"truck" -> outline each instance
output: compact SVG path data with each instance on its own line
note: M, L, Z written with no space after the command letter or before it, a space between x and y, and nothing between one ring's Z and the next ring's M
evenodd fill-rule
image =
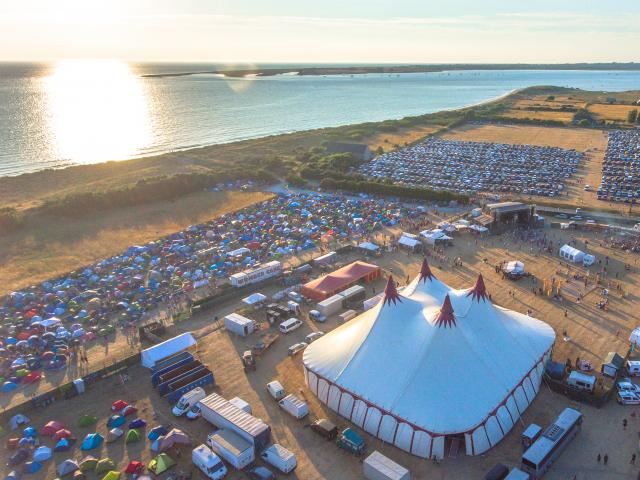
M222 429L231 430L253 445L255 451L258 452L262 450L270 443L271 435L270 427L260 419L253 416L225 399L217 394L213 393L200 401L201 414L204 419L216 427Z
M242 469L253 462L255 458L255 451L253 445L231 430L224 429L220 429L209 434L207 439L207 443L213 451L238 470Z
M411 476L408 470L377 451L375 451L365 459L363 463L363 474L366 479L371 480L410 480Z
M260 456L263 460L284 473L288 473L294 470L297 465L295 454L279 444L273 444L266 449Z
M253 347L252 346L252 351L254 355L259 356L271 347L275 341L279 338L279 334L275 333L267 333L262 335L259 341L255 343Z
M197 387L202 387L215 384L215 380L212 372L206 368L203 368L186 377L171 384L168 393L164 394L164 398L171 403L175 402L185 393Z
M197 387L192 390L184 394L179 400L172 410L172 414L175 416L181 416L194 406L199 400L203 399L206 395L205 391L201 387Z
M205 445L202 444L192 450L192 463L204 473L206 477L212 480L219 480L225 477L228 472L226 467L218 456L214 453Z
M364 439L357 434L352 428L346 428L339 434L336 440L337 446L358 456L363 455L366 449L366 445Z
M260 282L279 275L283 273L283 267L281 262L277 261L272 261L264 264L259 264L254 267L232 275L229 278L230 282L233 287L240 287L251 284Z
M278 402L280 407L295 418L298 419L304 418L309 412L307 403L303 401L293 394L289 394L283 398Z

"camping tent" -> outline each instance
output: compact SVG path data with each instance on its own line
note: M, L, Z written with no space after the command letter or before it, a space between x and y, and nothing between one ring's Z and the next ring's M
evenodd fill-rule
M107 435L107 440L106 438L107 443L111 443L122 437L124 433L122 429L115 427L111 429L110 429Z
M93 425L97 422L97 418L95 416L89 415L84 415L78 419L78 425L81 427L87 427Z
M77 471L74 471L71 478L73 479L71 480L84 480L86 479L86 475L80 470L75 470Z
M22 467L22 472L25 474L33 474L37 472L42 468L42 464L36 461L31 461L33 462L26 462Z
M57 466L56 470L59 476L65 476L79 469L78 463L71 459L67 459L61 463Z
M12 417L11 418L9 423L12 430L16 430L20 425L24 425L29 423L30 422L29 418L22 414L17 414Z
M128 403L125 401L120 399L112 403L111 410L113 412L121 412L124 408L128 406Z
M143 366L150 369L154 367L157 362L193 346L197 343L195 339L191 333L187 332L161 343L148 348L141 352L141 362Z
M119 413L122 415L126 417L127 416L136 413L138 410L135 406L129 405L128 405Z
M101 445L104 439L99 433L92 433L87 435L83 441L81 446L81 450L89 450L97 448Z
M40 434L44 436L51 436L55 435L57 431L64 429L64 425L61 422L53 420L51 421L50 421L41 429Z
M75 442L75 439L66 438L62 438L55 443L54 450L55 452L59 452L68 451L71 447L72 443Z
M113 415L108 419L107 423L107 427L119 427L125 424L126 423L126 419L123 415L117 414L118 415Z
M52 454L52 449L46 446L40 446L34 451L33 456L33 460L39 462L43 462L51 458Z
M85 456L87 457L83 458L79 464L79 469L84 472L87 471L91 471L96 469L96 466L99 460L92 456Z
M246 304L246 305L253 306L264 302L267 300L267 296L261 293L254 293L242 299L242 302Z
M480 274L474 287L461 290L452 289L434 277L425 259L420 274L399 295L390 276L382 301L374 307L310 344L304 351L303 362L307 384L320 401L366 431L383 440L420 457L445 457L445 444L454 439L463 439L467 455L480 455L495 445L508 433L534 398L540 387L545 363L550 357L556 334L549 325L526 315L493 305ZM460 396L460 385L473 394Z
M112 459L107 457L98 461L95 467L95 472L99 474L99 473L103 473L108 471L113 470L117 467L115 463Z
M147 425L146 421L140 418L137 418L130 422L128 428L131 429L143 428Z
M107 472L105 476L101 478L103 479L101 480L119 480L121 475L119 471L112 470L108 472Z
M37 431L34 426L27 426L23 431L23 436L26 437L30 437L34 438L38 436Z
M176 463L170 456L165 453L161 453L149 462L148 469L156 475L159 475L167 470L176 464Z
M20 480L20 474L15 470L14 470L10 472L4 477L4 480Z
M71 438L72 434L69 430L65 429L60 429L53 435L52 439L53 441L57 441L64 438Z
M191 443L189 436L182 431L178 429L174 428L165 435L158 438L154 443L152 447L155 451L163 452L178 444L190 445Z
M138 475L144 471L145 466L142 462L136 461L131 461L125 470L125 473L133 475L134 474Z
M125 439L125 444L136 442L140 440L140 435L137 429L132 429L127 432Z
M155 441L156 440L161 436L165 435L169 431L167 427L161 425L152 428L147 435L149 440Z

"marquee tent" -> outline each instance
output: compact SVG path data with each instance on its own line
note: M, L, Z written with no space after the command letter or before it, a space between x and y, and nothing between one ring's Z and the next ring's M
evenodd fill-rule
M303 285L301 294L313 300L320 301L330 297L354 285L360 281L368 283L379 277L381 271L379 266L360 261L356 261L348 265Z
M374 307L317 340L306 348L303 357L306 382L313 393L330 408L373 435L415 455L426 458L443 458L451 445L460 445L469 456L481 454L497 444L510 430L539 391L545 361L550 357L555 338L554 330L545 323L525 315L491 304L481 274L473 288L456 291L435 278L424 259L420 275L399 294L390 276L383 299Z
M184 350L196 345L196 341L192 334L187 332L141 351L141 362L143 366L150 369L154 367L157 362Z

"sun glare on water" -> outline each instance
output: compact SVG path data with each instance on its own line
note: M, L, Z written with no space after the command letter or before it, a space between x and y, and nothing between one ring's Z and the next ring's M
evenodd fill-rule
M75 163L94 163L109 160L117 160L129 158L151 143L152 135L147 100L141 79L132 73L126 63L118 61L104 61L66 61L58 63L50 76L45 78L49 118L57 157Z

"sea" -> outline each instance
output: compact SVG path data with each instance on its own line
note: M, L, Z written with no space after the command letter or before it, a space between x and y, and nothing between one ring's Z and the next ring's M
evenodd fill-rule
M297 76L293 65L261 65L253 67L291 68L292 73L268 77L229 78L209 73L180 76L145 76L191 72L209 72L234 66L210 64L140 64L106 60L75 60L53 63L0 63L0 176L11 176L45 169L128 159L186 149L304 130L411 116L480 103L528 86L549 85L615 92L640 88L640 71L542 71L538 70L482 71L448 71L432 73Z

